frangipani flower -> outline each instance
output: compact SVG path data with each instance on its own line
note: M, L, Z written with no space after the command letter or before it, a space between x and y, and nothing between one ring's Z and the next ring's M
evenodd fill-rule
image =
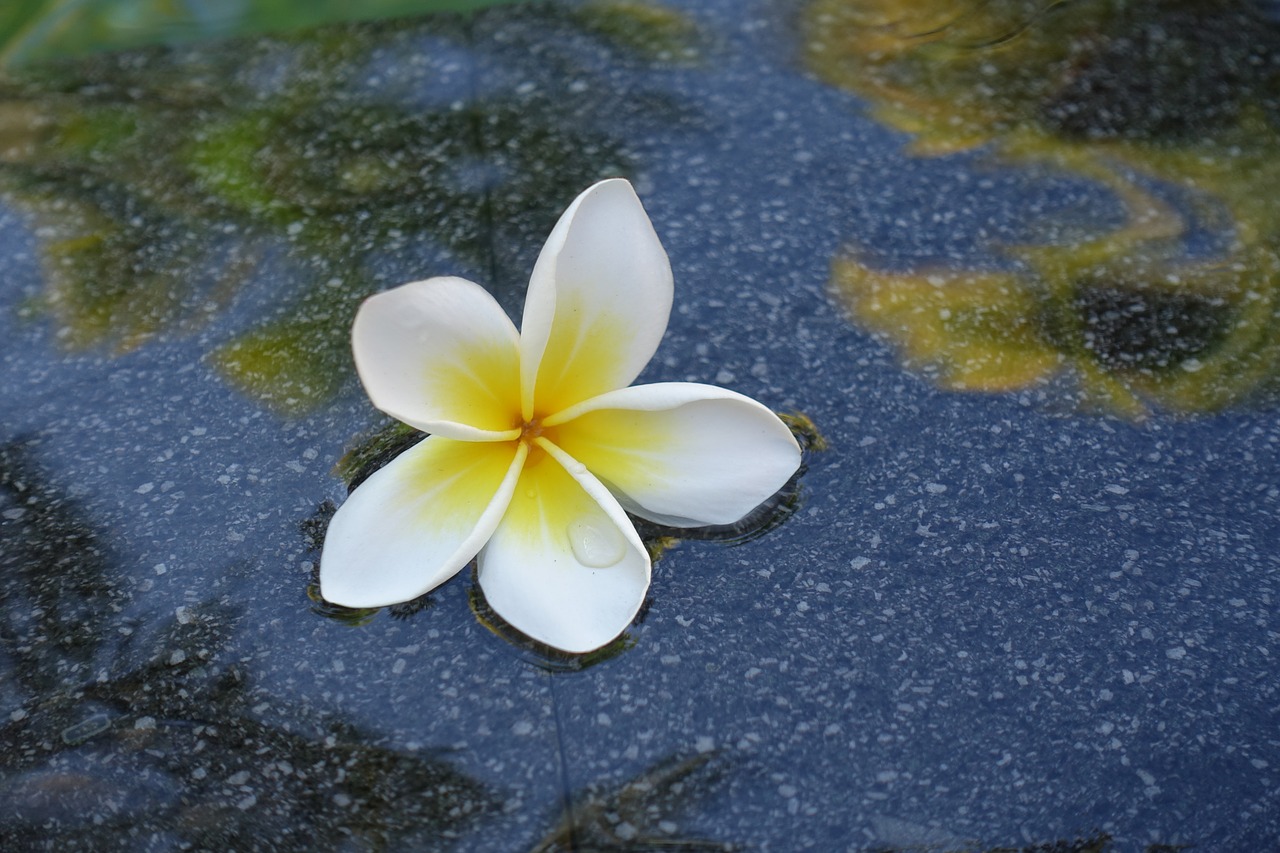
M374 296L362 304L353 326L353 350L360 378L377 408L430 435L359 485L330 521L321 561L321 592L328 601L350 607L376 607L411 600L443 583L476 557L479 582L491 607L511 625L538 641L568 652L590 652L617 637L634 618L649 588L651 560L626 512L675 527L735 523L783 486L799 466L800 450L789 430L768 408L745 396L712 386L677 382L628 387L653 355L665 331L673 298L670 263L631 184L616 178L598 183L581 194L561 217L537 260L528 290L521 333L485 289L463 279L446 277L414 282Z

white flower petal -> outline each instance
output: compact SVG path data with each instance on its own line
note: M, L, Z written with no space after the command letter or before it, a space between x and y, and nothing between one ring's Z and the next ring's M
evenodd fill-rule
M596 397L543 422L549 437L610 487L628 510L652 520L678 527L735 523L782 487L797 470L801 457L799 446L787 426L765 406L740 394L713 386L690 383L661 383L624 388Z
M604 392L629 385L653 356L666 329L673 297L672 273L666 254L639 199L627 180L614 179L599 182L578 196L562 216L543 249L532 273L521 329L521 381L523 413L526 418L549 414Z
M335 514L326 532L320 567L321 592L325 600L348 607L378 607L414 599L446 581L471 560L494 531L510 501L527 451L524 443L460 442L434 434L408 450L357 487Z
M584 654L613 640L631 623L643 602L651 578L648 554L623 510L604 486L559 450L542 442L531 452L508 510L478 559L479 582L491 607L507 622L530 637L567 652Z
M353 352L361 380L375 406L403 422L433 434L473 441L511 440L519 435L519 336L509 318L491 295L478 285L459 278L443 277L410 283L370 297L361 306L352 329Z

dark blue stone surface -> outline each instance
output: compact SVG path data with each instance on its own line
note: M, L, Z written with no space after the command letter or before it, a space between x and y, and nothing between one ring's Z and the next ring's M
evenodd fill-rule
M343 110L385 105L399 116L475 108L478 143L451 165L460 198L501 198L518 178L528 199L485 221L440 223L437 199L403 198L404 214L360 232L365 198L344 209L299 203L299 224L228 201L181 197L164 208L178 231L145 232L160 245L189 239L210 254L172 274L182 316L134 345L68 346L58 311L44 307L57 258L44 249L66 224L10 161L0 224L0 475L0 794L5 832L24 849L186 849L185 845L272 849L641 849L655 837L756 850L981 849L1110 840L1114 850L1180 843L1202 850L1265 850L1280 837L1280 516L1280 425L1265 406L1187 418L1157 413L1141 424L1078 410L1054 383L1007 395L953 393L900 366L890 345L855 327L827 288L832 257L854 243L891 269L923 259L991 265L991 243L1027 240L1054 211L1082 210L1097 229L1116 226L1118 205L1105 189L1069 174L997 164L981 152L922 160L903 150L907 138L872 121L859 98L816 81L798 62L791 3L679 3L701 34L696 62L647 60L547 7L500 8L467 19L356 26L324 97L342 107L323 121L357 121ZM346 495L334 464L385 421L366 401L341 346L351 311L365 293L431 274L461 274L487 285L517 317L528 272L553 219L593 173L631 176L672 259L677 301L663 346L641 380L711 381L812 419L830 446L808 456L797 511L779 527L747 542L683 540L656 561L648 606L623 651L591 667L551 669L481 625L470 609L468 571L433 593L426 609L351 625L319 614L309 597L319 508ZM216 352L253 330L303 311L332 389L305 410L286 411L220 372ZM316 33L263 51L244 41L138 54L178 87L187 68L243 64L239 83L271 105ZM238 254L248 261L233 287L191 301ZM537 147L548 132L597 148L553 157ZM501 107L529 120L506 138L484 122ZM348 248L306 235L325 219L355 237ZM338 278L332 324L307 299ZM129 63L102 59L73 75L118 75Z

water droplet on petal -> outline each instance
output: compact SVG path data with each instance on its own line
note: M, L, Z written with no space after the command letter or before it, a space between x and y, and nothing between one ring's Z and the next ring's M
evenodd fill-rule
M582 565L593 568L606 568L617 564L625 554L626 542L622 533L607 519L576 520L569 525L567 533L574 554Z

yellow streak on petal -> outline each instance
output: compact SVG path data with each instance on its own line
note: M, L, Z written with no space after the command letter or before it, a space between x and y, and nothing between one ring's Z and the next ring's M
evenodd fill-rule
M503 534L514 538L519 547L533 552L551 555L569 571L583 565L589 568L605 568L622 560L627 546L623 534L617 530L598 503L572 478L562 465L537 446L532 446L511 503L502 522Z
M431 436L434 450L405 460L410 467L400 480L401 487L396 502L399 507L413 507L417 523L439 529L457 529L467 533L493 500L519 449L519 442L467 442ZM393 513L398 507L389 505L388 511Z
M518 354L515 348L503 349L478 344L456 350L448 361L435 361L422 365L423 393L431 403L432 408L454 421L485 430L504 431L519 427L521 422Z
M671 428L673 421L650 412L619 409L600 409L583 414L566 423L547 429L550 440L606 483L629 484L651 483L655 471L665 472L669 466L663 463L671 448L681 444L681 436L675 434Z
M631 338L624 324L617 319L589 310L582 299L571 292L558 293L559 300L549 338L539 366L534 395L535 417L544 417L574 404L625 385L632 378L620 376L620 350Z

